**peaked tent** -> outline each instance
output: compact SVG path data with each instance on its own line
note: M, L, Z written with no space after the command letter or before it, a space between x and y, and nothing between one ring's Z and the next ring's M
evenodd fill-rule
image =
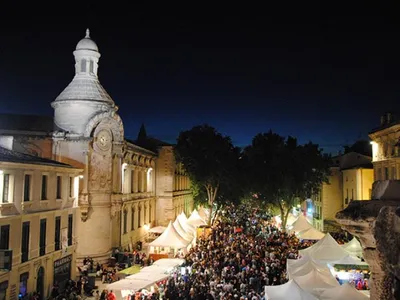
M300 214L299 216L294 223L290 226L290 230L293 231L297 232L296 233L313 228L309 221L307 219L304 215Z
M195 227L187 223L187 221L186 217L183 212L182 214L178 215L177 218L179 221L183 229L187 232L191 234L194 234L196 230Z
M326 300L344 300L348 299L355 300L366 300L370 298L347 283L344 284L333 288L327 289L321 293L321 298L319 299Z
M206 225L206 223L200 216L196 209L194 209L187 221L187 223L195 227L201 226L202 225Z
M350 242L349 242L341 246L352 255L360 257L363 257L363 251L362 247L360 243L355 236Z
M190 233L185 231L180 223L178 218L174 221L173 225L176 230L179 234L180 235L186 240L191 242L193 239L193 234Z
M288 299L295 300L317 300L317 298L311 294L310 294L302 289L300 287L294 280L289 280L288 282L282 285L272 286L265 286L265 296L266 300L284 300Z
M325 235L325 234L318 230L313 227L312 227L307 230L299 232L298 235L299 238L305 240L318 240L322 239Z
M179 234L175 228L172 224L172 222L170 221L165 231L156 239L150 243L149 242L149 246L156 247L168 247L177 249L181 249L186 247L188 246L190 242L186 240L181 236Z
M299 286L303 289L309 292L314 292L316 288L317 289L323 289L335 287L339 285L338 281L334 278L332 274L328 274L321 273L316 270L312 270L312 271L304 275L300 276L295 276L294 279Z
M207 208L202 207L204 206L200 206L198 212L200 216L203 220L208 220L209 214L209 209Z
M331 276L331 272L327 265L326 264L322 264L315 262L312 260L307 260L302 264L297 266L295 265L290 266L287 270L288 275L289 279L293 279L295 277L299 276L303 276L315 270L319 273L321 273L326 276Z
M348 255L348 253L334 240L332 236L328 233L318 242L312 246L308 248L299 251L300 256L305 257L303 256L308 256L317 261L322 261L328 263L330 263L341 259Z
M339 260L331 262L331 264L349 265L368 265L367 263L362 261L362 260L357 257L351 255L347 255Z
M166 227L164 226L155 226L157 227L152 227L149 231L149 232L154 233L158 233L160 234L165 231Z

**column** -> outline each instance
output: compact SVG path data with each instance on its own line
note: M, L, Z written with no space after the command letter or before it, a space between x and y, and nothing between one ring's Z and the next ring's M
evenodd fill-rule
M88 189L89 171L89 155L88 151L86 151L84 152L85 162L84 173L83 184L83 188L82 192L83 194L87 194L88 193Z
M134 182L133 191L134 193L138 193L139 189L139 179L138 172L139 172L137 167L134 166L133 169L134 173L133 184Z
M143 173L143 192L147 192L148 191L147 186L147 175L148 169L146 168L144 168Z

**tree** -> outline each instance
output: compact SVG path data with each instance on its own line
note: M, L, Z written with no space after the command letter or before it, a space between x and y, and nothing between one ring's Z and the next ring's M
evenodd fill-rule
M243 156L246 166L248 178L247 184L250 191L257 198L265 204L271 204L277 207L280 211L283 229L285 228L289 212L299 199L305 199L318 192L324 182L328 182L330 157L324 154L319 146L310 142L303 145L299 145L296 138L290 137L286 138L270 131L267 133L261 133L256 135L252 140L252 144L244 149Z
M177 140L177 144L175 148L175 153L176 159L182 163L190 178L194 185L201 189L197 191L198 196L206 195L206 200L210 210L210 217L207 223L211 224L211 217L213 208L215 204L220 208L224 201L228 200L227 197L231 197L229 189L234 181L237 173L237 163L240 151L232 145L231 137L223 136L214 128L206 124L197 126L189 130L181 132Z

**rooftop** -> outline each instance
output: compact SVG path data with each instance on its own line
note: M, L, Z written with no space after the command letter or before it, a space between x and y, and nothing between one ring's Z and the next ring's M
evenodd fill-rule
M57 167L61 167L72 168L70 165L56 161L44 158L31 155L14 151L6 149L7 148L0 147L0 162L20 163L25 164L45 165Z

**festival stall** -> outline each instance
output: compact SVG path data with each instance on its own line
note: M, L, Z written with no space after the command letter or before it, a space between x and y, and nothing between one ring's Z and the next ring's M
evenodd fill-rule
M206 225L207 224L205 220L201 218L197 210L195 209L194 209L190 216L187 220L187 223L195 227L196 228L202 225Z
M315 296L305 291L293 280L290 280L286 283L281 285L273 286L265 286L265 296L266 300L285 300L289 299L294 300L319 300Z
M290 226L289 225L289 230L294 232L297 233L313 228L312 224L310 223L304 215L300 214L299 216L294 223Z
M182 212L181 214L177 216L177 218L179 221L182 227L185 231L194 235L195 235L196 231L196 228L192 225L188 224L187 221L186 215Z
M173 225L171 221L170 221L165 231L155 240L149 244L150 248L150 253L154 253L158 254L161 253L165 253L174 256L180 249L185 253L190 243L190 241L184 239L178 232Z
M354 238L349 242L341 246L345 249L345 250L351 254L351 255L359 257L363 257L363 250L361 244L356 237L352 237Z
M297 276L302 276L307 274L314 270L327 276L331 276L331 272L329 268L326 264L322 264L314 261L310 259L300 260L296 260L288 259L287 262L287 271L289 279L292 279ZM288 262L291 261L295 263ZM301 264L298 263L300 262Z
M313 227L310 228L308 229L300 232L296 235L302 240L320 240L326 235Z
M173 225L178 233L186 240L190 242L192 242L194 235L190 232L185 231L182 226L178 218L174 221Z
M300 276L294 276L293 279L302 289L318 297L323 290L329 288L339 286L339 283L331 273L327 273L319 272L315 269L304 275Z
M321 293L320 298L322 300L344 300L348 299L355 300L365 300L369 299L369 297L361 292L360 292L353 287L346 283L343 285L328 289L325 290Z

